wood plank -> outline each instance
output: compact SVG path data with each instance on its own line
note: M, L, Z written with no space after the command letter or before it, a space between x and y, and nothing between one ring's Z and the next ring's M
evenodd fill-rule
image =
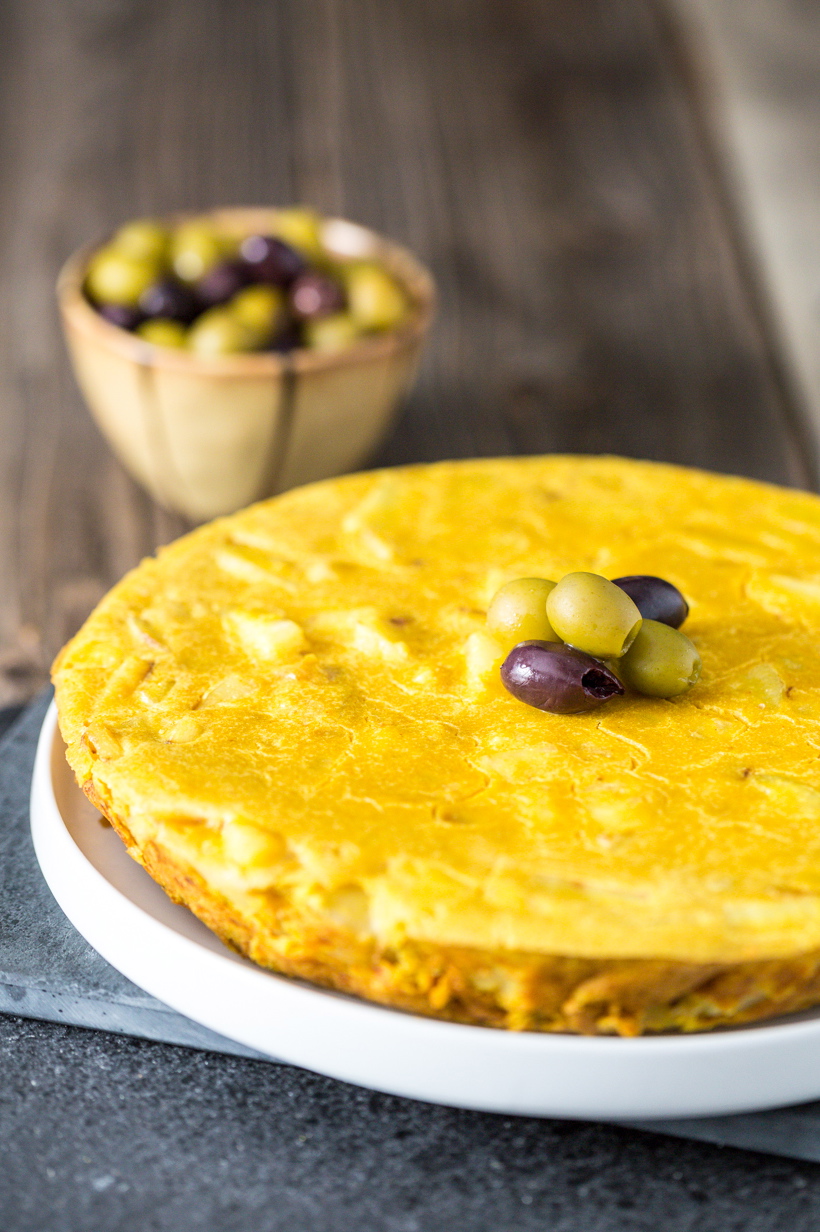
M451 456L551 450L616 451L805 484L808 473L744 279L679 63L649 0L346 0L233 0L123 0L104 6L93 0L11 0L3 9L0 65L0 444L0 702L29 694L40 684L51 656L108 586L139 558L183 529L181 522L157 509L124 475L95 431L68 374L52 305L52 284L60 263L75 246L133 214L231 203L308 201L376 226L412 246L433 267L441 289L441 318L406 414L378 460L386 464Z
M688 29L693 58L705 93L711 98L710 118L731 193L754 255L761 289L777 341L784 355L801 409L815 436L820 438L820 229L817 224L820 172L820 6L799 0L675 0L681 22Z

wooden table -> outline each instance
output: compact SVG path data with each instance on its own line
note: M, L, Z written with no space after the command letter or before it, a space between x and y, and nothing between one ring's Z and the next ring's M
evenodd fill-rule
M687 45L665 7L652 0L158 0L10 0L3 8L0 42L0 559L0 704L26 697L42 686L52 656L109 586L142 557L186 528L156 506L125 475L92 425L67 368L53 303L53 282L70 250L132 215L224 204L306 201L375 226L414 248L433 269L441 291L441 314L416 391L377 463L540 451L620 452L810 486L815 467L767 316L749 246L738 224Z
M820 280L820 227L816 224L820 190L820 5L808 0L673 0L688 38L690 58L697 62L706 89L704 101L711 112L718 156L733 187L738 213L754 253L761 291L770 304L780 349L790 370L794 394L815 433L820 432Z

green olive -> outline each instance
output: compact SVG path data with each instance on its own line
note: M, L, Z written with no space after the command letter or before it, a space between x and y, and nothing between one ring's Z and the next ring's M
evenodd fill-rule
M230 300L228 307L233 315L256 339L259 346L263 345L271 339L282 317L284 306L284 296L280 289L276 287L260 284L247 287L239 292Z
M600 575L577 571L562 578L550 593L546 603L547 616L553 628L561 639L576 648L597 658L619 658L628 650L641 626L640 612L631 598L615 584Z
M179 322L168 318L153 318L143 322L136 330L137 335L153 345L178 349L187 346L187 332L185 326Z
M348 312L333 314L323 318L314 318L304 323L305 344L311 349L329 352L343 349L355 343L361 336L362 331L357 323Z
M532 577L516 579L507 583L497 591L490 604L487 614L487 625L489 630L510 648L523 641L537 640L556 642L560 640L551 625L546 613L546 600L556 584L548 579Z
M326 256L321 237L321 218L316 212L308 207L295 207L277 211L271 229L273 234L301 252L310 259L318 259Z
M207 219L197 218L181 223L172 234L170 242L171 261L174 271L181 280L187 283L195 283L210 269L227 255L229 244Z
M349 265L344 272L349 311L363 330L385 331L397 327L406 316L408 307L405 295L393 277L382 267L374 263L364 262Z
M255 350L255 339L251 332L235 317L227 306L219 306L206 311L195 321L188 331L187 342L189 349L202 357L211 358L229 354Z
M93 299L102 304L113 304L134 308L143 294L156 280L159 271L156 261L137 258L109 245L94 254L89 264L86 279L86 287Z
M677 696L697 682L701 673L701 660L696 648L686 635L669 625L650 619L644 619L641 627L631 646L618 663L618 671L625 683L638 692L651 696L666 698Z
M168 244L168 231L153 219L138 219L125 224L116 233L112 242L117 249L138 259L142 258L160 262L166 259Z

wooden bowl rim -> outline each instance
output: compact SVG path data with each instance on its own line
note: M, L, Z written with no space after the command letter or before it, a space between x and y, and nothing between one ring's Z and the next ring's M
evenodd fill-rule
M361 245L361 254L382 261L404 288L413 307L407 321L399 330L368 336L339 351L319 352L300 347L289 353L241 353L209 358L152 344L104 319L83 295L82 284L90 256L110 238L111 232L96 242L82 246L67 259L58 276L56 290L59 306L67 327L90 341L139 365L206 378L244 377L249 378L280 377L287 371L298 373L326 372L391 356L415 346L427 331L435 314L436 294L433 276L408 250L367 227L340 217L322 217L322 228L330 232L341 227ZM277 212L276 207L221 207L209 211L183 212L163 216L170 224L196 217L211 217L217 224L243 232L270 224ZM351 255L336 249L340 256Z

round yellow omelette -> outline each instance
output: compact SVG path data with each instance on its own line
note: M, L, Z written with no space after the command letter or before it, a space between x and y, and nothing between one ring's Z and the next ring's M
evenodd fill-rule
M358 474L305 487L209 524L143 562L110 592L57 660L54 673L61 730L79 783L155 879L234 947L270 968L401 1007L456 1020L519 1029L612 1033L702 1029L820 1004L820 499L805 493L670 466L612 458L555 456L443 463ZM486 607L500 584L519 576L559 577L579 569L608 575L655 574L675 583L692 607L684 629L703 657L702 679L673 701L627 694L583 715L550 715L516 701L499 682L499 647L485 630Z

